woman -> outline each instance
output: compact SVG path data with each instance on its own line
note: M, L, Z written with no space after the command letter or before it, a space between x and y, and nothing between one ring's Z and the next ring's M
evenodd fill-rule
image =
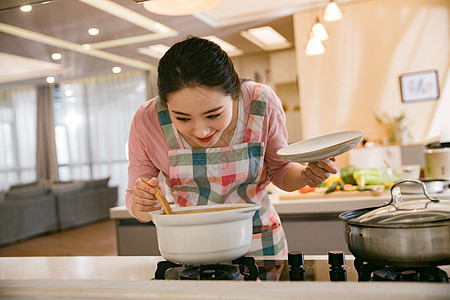
M131 125L129 141L129 179L125 205L130 213L143 223L149 221L149 211L161 209L152 189L159 185L158 174L162 173L176 204L182 206L234 203L253 203L262 205L253 218L253 240L249 255L287 255L287 246L280 220L264 188L271 182L283 190L294 191L306 185L313 187L323 182L330 174L338 172L334 165L321 161L322 169L315 164L302 165L280 159L276 155L277 150L287 145L287 132L285 126L285 117L280 100L268 86L249 81L240 81L230 58L217 44L201 38L191 37L172 46L160 60L158 68L158 83L159 95L140 106Z

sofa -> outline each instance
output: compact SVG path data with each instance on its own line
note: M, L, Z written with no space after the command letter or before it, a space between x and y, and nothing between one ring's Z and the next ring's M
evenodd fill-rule
M11 186L8 191L0 192L0 246L12 244L33 237L44 234L69 229L109 218L109 208L116 206L119 188L108 186L109 176L108 178L83 181L43 183L39 182Z

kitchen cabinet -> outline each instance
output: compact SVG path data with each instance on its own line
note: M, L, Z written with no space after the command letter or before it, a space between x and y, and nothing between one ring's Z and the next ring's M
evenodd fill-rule
M281 84L291 83L297 81L296 58L294 48L289 50L279 51L270 54L269 58L269 62L271 73L271 82L276 85Z
M159 256L160 254L157 243L156 228L153 222L146 223L142 223L133 218L134 219L117 219L116 222L117 244L118 250L118 254L126 256L153 255Z

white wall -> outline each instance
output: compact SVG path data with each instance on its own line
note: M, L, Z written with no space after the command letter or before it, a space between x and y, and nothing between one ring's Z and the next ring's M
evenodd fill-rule
M313 12L301 13L294 16L294 26L302 121L303 137L305 138L342 130L357 129L364 130L369 139L381 139L379 128L373 115L386 113L392 116L397 116L404 112L409 122L409 127L413 134L411 143L423 143L429 135L429 131L439 132L450 127L450 122L448 118L450 97L449 93L450 37L450 0L376 0L341 6L344 16L341 21L333 23L324 23L330 37L324 44L327 50L325 54L320 56L305 56L304 50L314 19ZM437 101L426 101L402 104L398 79L401 74L433 69L438 71L441 98Z

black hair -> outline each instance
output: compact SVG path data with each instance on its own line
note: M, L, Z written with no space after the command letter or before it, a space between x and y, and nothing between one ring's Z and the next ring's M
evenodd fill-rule
M158 70L158 86L159 94L162 104L167 105L167 97L170 93L178 91L185 88L192 88L202 86L213 88L217 88L225 94L230 95L234 98L238 97L240 92L240 82L239 77L230 58L225 51L223 51L219 45L209 40L197 37L188 37L188 38L173 45L159 61Z

